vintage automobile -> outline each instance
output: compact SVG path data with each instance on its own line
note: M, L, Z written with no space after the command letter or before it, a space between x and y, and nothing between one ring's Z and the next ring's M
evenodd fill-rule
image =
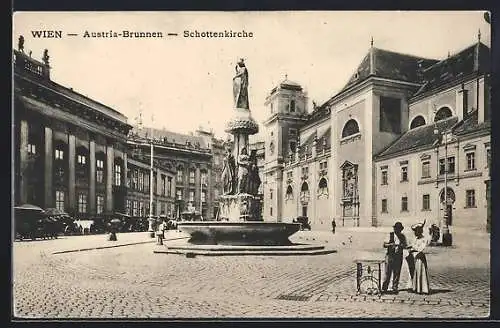
M62 226L58 220L54 217L46 214L44 210L34 205L28 204L15 207L15 219L14 223L15 229L15 238L21 240L28 239L35 240L38 238L47 239L56 238L62 231Z
M311 228L308 217L304 216L300 216L293 220L294 223L300 223L301 225L300 231L301 230L311 230Z

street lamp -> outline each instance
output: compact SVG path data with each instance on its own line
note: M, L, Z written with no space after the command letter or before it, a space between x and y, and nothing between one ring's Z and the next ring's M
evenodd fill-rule
M452 246L452 236L449 229L448 220L448 171L449 167L448 158L448 147L447 145L448 141L449 131L444 131L440 134L436 124L435 123L434 134L436 135L440 135L442 141L438 145L438 149L444 139L445 154L444 159L444 204L444 213L442 217L441 224L441 228L442 232L441 234L442 242L442 246ZM439 196L438 201L441 202L441 197Z

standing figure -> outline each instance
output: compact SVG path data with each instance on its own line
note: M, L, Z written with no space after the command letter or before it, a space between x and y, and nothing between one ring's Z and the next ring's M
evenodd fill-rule
M18 50L24 53L24 37L21 35L18 39Z
M234 184L235 176L235 161L230 149L227 149L227 152L225 157L224 158L223 169L222 173L223 189L223 194L226 195L234 194L234 188L235 182Z
M396 222L393 227L394 231L390 233L390 237L389 242L384 242L384 248L387 248L386 258L385 273L385 278L382 285L382 292L386 292L388 288L389 282L392 275L392 289L393 293L397 294L403 258L403 249L407 248L407 240L405 236L402 232L404 228L401 222Z
M332 219L332 223L331 221L332 227L332 233L335 234L336 230L336 223L335 219Z
M242 148L241 152L238 158L238 185L237 192L240 193L248 193L247 186L248 188L248 182L249 164L250 166L249 159L249 155L248 157L246 148Z
M233 78L233 90L234 104L235 108L249 109L248 88L248 71L244 63L244 59L240 59L235 68L236 74Z
M415 260L415 267L413 277L413 292L420 294L429 294L429 285L428 268L426 259L425 255L423 251L427 245L428 241L423 235L425 220L424 223L415 224L411 227L414 232L416 238L414 242L410 247L410 251L413 255Z
M249 167L248 185L247 192L252 195L257 195L261 182L258 167L256 154L256 150L252 150L250 156L249 160L249 164L250 168Z

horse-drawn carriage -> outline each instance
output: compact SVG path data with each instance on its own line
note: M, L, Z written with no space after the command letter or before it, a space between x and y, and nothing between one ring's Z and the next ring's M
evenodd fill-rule
M37 206L29 204L25 204L23 205L14 207L15 212L14 216L15 238L22 240L27 239L36 240L37 238L48 239L57 238L59 234L63 232L64 225L57 217Z

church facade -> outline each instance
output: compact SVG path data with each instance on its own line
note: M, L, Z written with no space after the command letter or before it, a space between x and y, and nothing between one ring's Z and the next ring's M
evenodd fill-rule
M485 228L487 220L487 198L489 187L489 175L486 160L489 149L489 48L479 42L444 60L429 59L371 47L345 86L337 94L320 106L314 105L312 111L307 112L307 96L300 85L286 79L271 91L265 102L271 116L264 122L266 136L264 174L264 220L289 222L299 216L308 216L314 229L330 229L332 220L339 226L389 226L401 217L410 223L425 219L437 221L443 211L441 197L444 180L443 161L445 149L449 152L450 164L453 152L461 152L454 160L461 169L447 175L447 188L453 187L457 200L451 207L455 224ZM422 161L432 163L430 177L423 179L417 172ZM422 212L423 196L430 205ZM435 130L437 136L446 131L446 136L434 137ZM444 138L449 141L445 147Z

